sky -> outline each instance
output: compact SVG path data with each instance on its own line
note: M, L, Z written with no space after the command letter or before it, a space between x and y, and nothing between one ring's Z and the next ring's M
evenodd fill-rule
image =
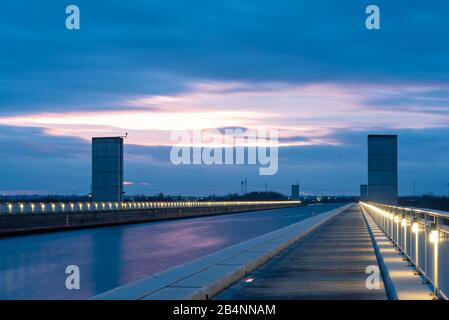
M412 194L414 180L417 193L447 194L449 179L449 78L449 2L443 0L423 1L277 0L167 0L93 1L10 0L0 2L0 194L86 194L90 191L91 171L90 137L128 134L125 149L125 190L127 194L160 192L192 195L223 194L240 191L240 181L247 176L249 191L262 191L267 182L268 189L288 194L292 183L300 182L302 192L313 194L358 194L359 185L367 182L366 134L397 133L399 144L399 194ZM169 155L173 143L169 138L173 130L196 130L225 128L272 128L280 131L279 168L275 176L260 176L257 165L173 165ZM365 9L370 3L380 7L381 30L367 30ZM71 3L80 7L80 30L67 30L65 9Z

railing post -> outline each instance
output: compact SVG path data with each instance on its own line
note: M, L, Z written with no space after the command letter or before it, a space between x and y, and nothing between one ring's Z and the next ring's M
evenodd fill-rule
M411 242L409 243L412 243L413 236L413 232L415 235L415 252L414 256L415 264L415 270L416 274L419 274L419 225L419 221L416 212L414 212L413 219L412 221L411 219L411 231L410 236Z
M407 259L407 220L406 213L405 213L404 213L402 217L401 224L402 229L401 231L402 237L401 235L402 243L402 247L405 258ZM405 212L405 209L404 211Z
M434 292L435 296L438 300L439 296L439 255L439 221L439 217L435 217L435 222L430 234L429 239L431 243L433 243L434 248L433 257L433 272Z
M394 229L393 230L394 218L394 210L395 209L391 208L389 210L389 221L388 219L389 234L388 234L390 239L393 241Z
M424 216L424 258L424 269L426 280L427 283L428 281L427 282L428 273L428 249L427 251L428 243L428 220L427 213L425 213Z

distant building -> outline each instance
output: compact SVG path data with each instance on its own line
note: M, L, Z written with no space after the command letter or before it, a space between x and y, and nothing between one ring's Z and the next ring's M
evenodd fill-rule
M398 175L397 152L397 135L368 135L368 198L370 201L393 205L397 204L398 190Z
M364 184L363 184L361 185L360 186L360 201L367 201L368 199L368 185Z
M291 185L291 199L294 200L299 200L299 184L300 183Z
M107 202L122 201L123 195L123 137L107 137L105 138L92 138L92 197L93 201L103 201Z

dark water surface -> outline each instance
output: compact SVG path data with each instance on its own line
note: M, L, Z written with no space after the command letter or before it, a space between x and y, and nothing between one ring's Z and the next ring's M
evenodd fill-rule
M207 217L98 228L0 239L0 299L84 299L138 279L208 254L220 249L255 237L310 217L313 213L317 214L334 209L342 204L324 204L311 206ZM80 290L69 290L64 286L67 276L65 272L67 265L77 265L80 270Z

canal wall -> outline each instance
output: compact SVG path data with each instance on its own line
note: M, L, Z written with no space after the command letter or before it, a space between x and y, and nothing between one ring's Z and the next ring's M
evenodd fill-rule
M283 208L299 206L299 203L284 203L268 204L254 204L230 206L187 207L177 208L165 208L143 209L120 211L82 212L54 213L32 213L0 214L0 237L60 231L126 224L195 217L227 214Z

